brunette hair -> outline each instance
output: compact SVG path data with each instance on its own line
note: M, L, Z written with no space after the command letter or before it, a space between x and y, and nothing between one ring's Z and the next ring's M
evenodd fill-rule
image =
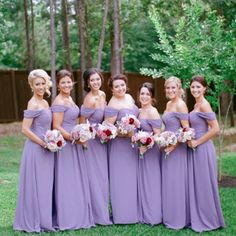
M204 76L202 75L194 75L191 79L190 83L190 87L192 83L196 81L197 82L201 84L202 86L206 88L205 93L206 94L208 90L208 85L206 80Z
M97 73L101 79L102 83L104 80L104 79L101 72L96 68L90 68L86 70L85 70L83 74L84 84L84 89L87 93L88 92L91 90L89 86L89 80L92 75Z
M58 85L61 79L67 76L67 77L71 78L72 82L74 81L73 76L71 72L65 69L63 69L57 72L56 80L57 84Z
M140 95L140 92L142 88L147 88L151 96L152 100L152 104L153 106L156 102L156 101L155 97L154 99L155 91L153 84L149 82L146 82L144 83L139 87L138 96ZM140 103L139 100L138 98L138 103Z
M127 86L128 84L128 78L123 74L119 74L112 76L108 81L108 86L111 90L113 87L113 82L117 80L123 80Z

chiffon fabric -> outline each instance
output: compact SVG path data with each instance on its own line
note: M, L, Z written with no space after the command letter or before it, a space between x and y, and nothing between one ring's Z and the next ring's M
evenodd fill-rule
M110 141L108 151L109 149L109 167L110 189L110 194L112 210L113 222L116 224L127 224L138 223L138 175L137 171L138 169L138 164L137 151L132 148L130 138L120 137L116 137L115 139ZM114 108L108 107L105 108L105 117L112 117L116 116L118 121L127 114L132 114L136 116L138 115L138 109L135 105L134 108L130 109L125 108L119 110Z
M161 195L161 179L160 156L161 154L159 148L156 144L152 147L153 148L146 151L143 158L138 158L138 188L139 210L139 222L153 225L158 224L162 222L162 218ZM162 123L161 119L140 119L141 124L141 128L143 131L152 132L154 128L160 129Z
M209 140L198 146L195 150L189 149L188 156L189 181L190 203L191 227L193 230L199 232L213 230L221 227L225 227L224 219L222 213L218 190L217 175L216 150L212 141L213 140ZM195 129L196 139L200 138L203 135L208 131L208 125L207 121L214 120L216 119L215 113L211 112L204 113L202 112L191 112L189 116L190 122L191 127Z
M84 151L85 158L87 166L88 172L88 177L91 197L92 209L94 221L96 224L107 225L111 224L109 213L109 192L108 169L108 161L107 148L107 144L102 144L97 136L94 140L89 140L88 145L88 149ZM81 108L81 115L87 118L91 124L95 125L102 122L104 118L104 109L94 109L83 106Z
M166 227L174 229L180 229L185 227L189 225L189 203L188 192L187 169L187 145L184 143L180 143L168 156L167 158L164 158L165 154L163 150L161 164L162 162L162 199L163 219L163 223ZM162 119L165 125L165 130L175 132L181 127L181 120L188 120L188 114L184 113L174 112L165 112L162 117Z
M86 164L82 146L78 144L73 144L67 140L66 146L56 154L55 163L55 195L56 217L55 227L60 230L87 228L94 226L89 188L88 176ZM53 105L51 108L54 113L64 113L64 116L62 126L67 132L71 132L72 128L77 124L77 119L79 115L79 108L75 105L71 107L60 105Z
M54 166L54 154L29 139L27 139L24 146L21 162L19 182L19 186L17 203L13 228L17 230L28 232L35 232L50 231L54 230L52 220L52 204L53 188ZM36 135L43 140L44 135L48 129L51 129L52 115L50 109L44 109L40 110L24 110L24 118L32 118L33 120L30 130Z

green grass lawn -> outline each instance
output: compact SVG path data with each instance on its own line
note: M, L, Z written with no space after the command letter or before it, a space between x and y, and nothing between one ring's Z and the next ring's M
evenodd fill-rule
M0 236L17 235L30 235L23 233L13 231L12 226L14 215L16 200L19 166L24 139L22 136L13 136L9 137L0 137ZM95 235L110 235L114 236L123 235L146 235L150 236L181 235L199 235L189 229L186 229L178 231L167 229L162 225L154 226L137 224L133 225L122 225L102 226L98 226L91 229L83 230L58 232L56 233L42 233L42 235ZM223 211L227 227L228 228L209 232L203 233L200 235L215 235L219 236L230 235L236 235L236 188L220 188L220 193ZM223 159L223 174L227 175L236 176L236 153L225 153Z

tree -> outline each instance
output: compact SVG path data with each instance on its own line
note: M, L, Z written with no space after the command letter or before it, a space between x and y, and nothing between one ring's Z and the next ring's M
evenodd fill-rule
M31 61L32 56L31 47L31 43L29 33L29 27L28 10L28 0L24 0L24 10L25 26L26 39L27 53L27 57L26 55L27 61L27 68L30 72L31 71L33 67L32 64L32 59Z
M70 54L70 45L69 32L68 21L69 23L68 16L68 5L67 0L61 0L61 6L62 12L61 16L62 28L63 48L64 56L64 66L67 70L71 71L72 70Z
M215 11L209 10L204 10L200 4L185 4L183 7L184 16L180 18L176 28L176 34L173 36L168 35L162 25L158 12L154 7L150 9L150 17L154 25L159 38L158 42L155 43L155 49L158 49L156 53L151 54L152 58L162 64L159 68L150 69L146 68L141 69L142 74L150 75L156 78L163 76L165 79L171 75L175 75L181 78L184 86L188 88L191 77L196 74L204 74L210 86L209 95L207 96L209 101L213 106L214 110L218 110L220 124L225 123L221 121L220 99L223 92L228 92L231 94L231 102L236 92L236 84L235 75L236 71L235 34L235 19L233 20L230 28L226 29L223 18L217 15ZM220 136L220 148L219 155L221 161L222 152L221 148L223 143L224 131ZM227 111L233 103L230 102ZM221 172L220 170L219 175L221 178ZM221 163L219 169L221 170Z
M102 51L104 43L105 35L106 24L107 20L109 5L109 0L105 0L104 3L104 12L101 31L100 36L100 38L98 50L98 54L97 65L96 67L99 69L101 68L102 58Z
M112 55L111 68L111 73L112 75L121 73L122 71L123 65L122 67L121 50L121 42L120 25L120 21L119 0L114 0L113 3L113 9L114 25L114 29L113 34L114 32L114 38L112 50L113 51Z
M56 76L56 52L55 35L55 17L54 19L55 11L55 5L54 0L50 0L50 29L51 47L51 76L52 82L54 86L52 88L52 100L54 100L56 96Z
M34 9L33 0L30 0L31 17L31 38L30 42L31 40L30 46L31 44L31 60L32 68L35 68L35 34L34 29L35 31L34 26Z

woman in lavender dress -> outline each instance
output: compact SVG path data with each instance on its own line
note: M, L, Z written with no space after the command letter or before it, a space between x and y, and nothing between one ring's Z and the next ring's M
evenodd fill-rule
M61 230L88 228L94 225L92 214L91 203L86 164L81 144L72 144L72 140L70 132L77 123L77 119L79 115L79 109L71 98L70 94L73 87L73 83L72 74L66 70L60 70L57 75L57 84L59 92L53 103L51 108L53 112L53 128L60 130L67 143L63 149L57 153L55 161L55 194L56 216L56 227Z
M93 217L96 224L106 225L111 224L109 213L109 192L108 171L107 148L107 144L102 144L98 138L93 139L88 142L88 149L84 153L88 171L88 175L91 197ZM85 123L87 119L91 124L95 124L102 123L104 118L104 111L106 104L106 97L104 92L100 90L103 80L102 74L98 70L94 68L90 68L84 72L83 76L84 80L84 90L88 92L84 99L82 107L81 106L80 122Z
M143 158L139 158L138 176L139 210L139 220L141 223L152 224L158 224L162 222L161 194L161 182L160 159L160 151L156 144L149 151L143 148L142 152L146 151ZM152 104L154 100L154 89L151 83L145 82L139 90L139 102L141 103L141 107L139 115L139 119L141 123L141 127L140 128L144 131L156 134L160 134L161 122L162 124L158 111Z
M162 198L163 218L163 222L166 227L174 229L181 229L189 224L188 190L187 187L187 145L184 143L177 143L177 145L167 147L164 151L169 155L166 159L162 157ZM176 77L172 76L165 81L165 88L166 96L169 100L166 106L166 109L162 117L162 119L165 125L165 130L175 132L182 127L188 127L188 112L187 107L181 97L182 93L182 88L180 79ZM163 153L163 156L167 155Z
M110 187L110 192L112 209L113 221L116 224L129 224L138 222L138 207L137 176L138 159L135 151L131 145L131 141L129 136L125 136L121 137L117 137L109 143L109 165ZM127 89L127 76L120 74L111 77L108 84L112 91L113 95L109 102L108 106L105 110L106 121L113 123L120 121L122 117L128 114L138 115L138 109L135 105L132 97L126 93Z
M29 232L37 232L53 230L52 223L52 206L53 184L54 156L51 152L45 149L46 145L43 137L47 130L51 128L52 115L47 101L43 99L45 92L50 96L49 88L51 84L50 78L44 70L38 69L30 72L28 79L29 84L33 92L33 97L29 100L27 108L24 112L24 117L22 127L22 132L27 138L25 143L21 162L18 197L14 223L14 230L17 230Z
M210 105L204 97L204 95L207 89L207 84L205 78L202 76L194 76L190 83L190 89L192 94L196 101L194 109L190 114L190 126L195 129L196 136L195 139L188 142L189 147L194 148L195 152L190 148L188 157L189 179L190 205L191 227L194 231L200 232L213 230L221 227L225 227L224 219L222 213L218 190L217 175L216 153L214 145L211 139L213 137L219 132L219 126L215 114L212 110Z

